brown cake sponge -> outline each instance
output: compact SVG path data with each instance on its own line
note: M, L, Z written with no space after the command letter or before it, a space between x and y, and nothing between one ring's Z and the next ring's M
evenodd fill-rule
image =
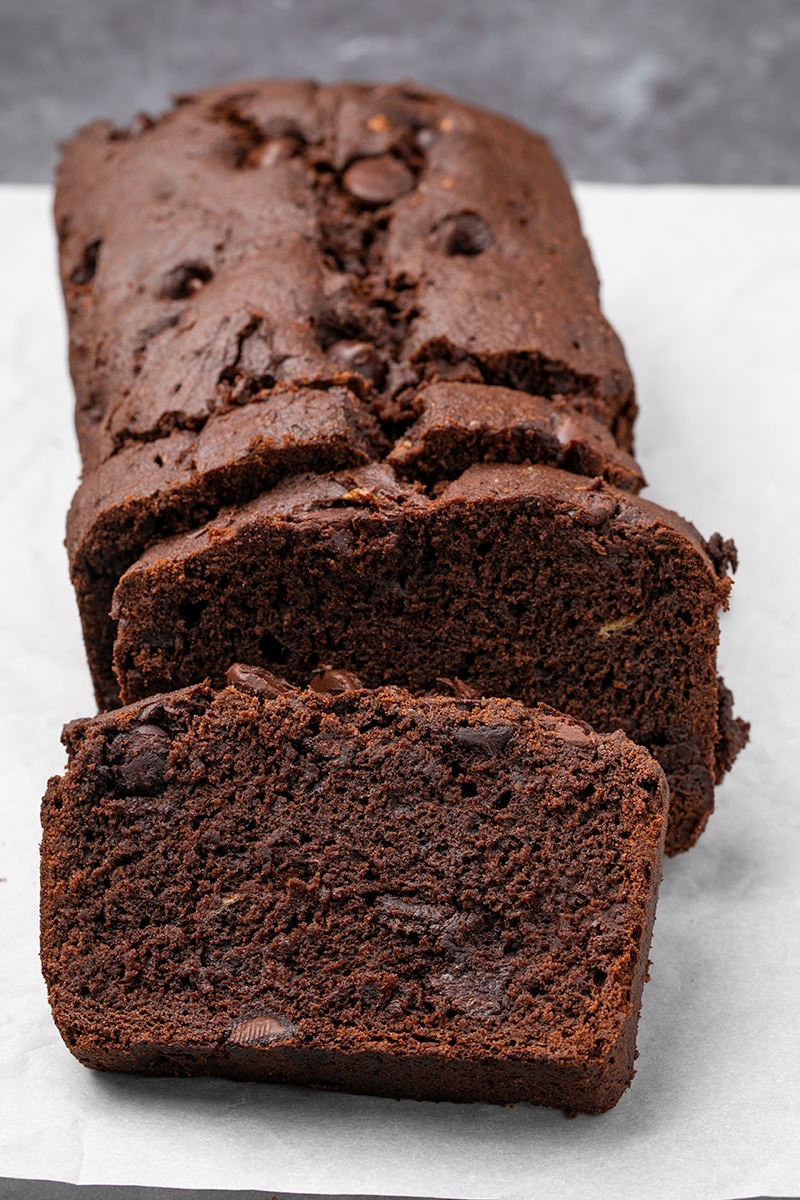
M336 386L326 389L276 388L261 400L210 418L199 432L178 430L154 442L130 444L85 477L75 496L67 521L67 544L88 659L100 708L111 708L120 702L112 665L115 628L109 614L118 579L145 549L169 535L198 528L225 506L250 500L284 480L308 471L321 472L363 465L386 452L388 445L365 402L347 387ZM604 426L573 411L567 404L498 387L452 382L425 384L414 401L419 415L389 456L399 475L431 484L446 482L474 463L489 460L545 462L638 491L644 480L632 457L619 449Z
M746 727L720 712L728 698L717 677L718 610L726 606L730 584L725 553L716 554L678 515L607 484L546 466L478 464L433 496L399 481L385 464L330 475L294 477L245 506L224 511L204 528L155 544L124 574L115 592L112 615L117 622L115 665L124 701L210 678L219 687L230 663L239 659L277 670L300 682L321 662L336 661L374 687L394 681L416 692L435 689L437 679L459 677L485 696L511 695L529 704L543 701L608 733L620 729L652 751L667 772L671 793L668 853L686 849L697 838L713 808L714 786L746 737Z
M69 1049L88 1067L159 1074L205 1074L300 1083L398 1097L538 1103L595 1113L612 1107L632 1079L635 1037L660 872L667 808L665 776L651 757L620 733L603 736L549 708L527 709L516 701L412 696L397 688L363 691L347 673L318 673L315 690L299 692L264 672L238 666L222 692L201 684L66 727L69 766L64 777L51 779L43 805L42 884L42 961L55 1020Z

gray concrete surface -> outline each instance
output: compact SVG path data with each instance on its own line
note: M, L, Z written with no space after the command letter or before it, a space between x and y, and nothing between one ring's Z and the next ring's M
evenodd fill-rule
M171 93L229 79L267 76L380 79L412 77L505 112L547 133L573 178L634 182L800 183L800 0L0 0L0 179L33 182L51 178L58 142L78 124L100 114L125 122L136 110L160 111Z

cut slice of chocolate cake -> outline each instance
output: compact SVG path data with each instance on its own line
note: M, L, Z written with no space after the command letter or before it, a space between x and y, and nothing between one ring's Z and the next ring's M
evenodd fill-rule
M415 691L437 689L437 679L458 677L485 696L511 695L531 705L542 700L607 732L619 729L650 749L666 770L672 793L667 851L686 849L698 837L713 807L714 782L729 765L746 734L742 724L721 718L717 670L718 612L728 601L725 547L710 547L679 516L610 485L546 466L474 465L433 500L416 485L399 483L387 465L372 465L349 472L292 478L243 507L225 511L203 528L156 544L127 571L116 589L112 614L117 623L115 662L122 694L127 701L208 678L219 687L232 661L249 661L303 680L321 662L337 662L373 687L394 681Z
M119 704L118 686L111 667L115 627L109 615L117 580L146 548L166 536L201 526L225 505L247 501L292 475L364 465L387 448L374 417L354 392L339 386L326 389L277 389L259 401L212 418L199 432L177 431L156 442L128 446L85 477L74 498L67 524L67 545L89 663L101 709ZM400 474L439 482L486 458L541 461L605 479L636 491L644 481L631 455L618 449L607 429L561 404L507 389L448 382L422 387L415 403L421 415L389 457Z
M64 777L51 779L43 805L42 884L42 961L55 1020L70 1050L90 1068L163 1074L206 1074L306 1084L388 1096L502 1103L523 1101L597 1113L613 1106L632 1079L636 1030L660 873L667 807L665 776L650 756L619 732L603 736L549 708L529 709L514 701L412 697L401 689L357 690L347 672L317 674L316 688L300 692L263 671L237 666L225 691L200 685L70 725L64 730L70 761Z

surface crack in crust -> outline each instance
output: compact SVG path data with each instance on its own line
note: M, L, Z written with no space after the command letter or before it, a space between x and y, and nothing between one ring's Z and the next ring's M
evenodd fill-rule
M339 389L349 392L355 405L364 409L362 420L366 439L371 445L371 459L381 462L388 445L378 422L370 419L371 415L364 403L366 388L346 372L307 386L280 381L269 375L251 376L239 371L237 362L221 372L218 390L219 406L204 414L191 416L180 410L164 412L152 428L145 430L127 428L116 432L113 437L113 449L104 463L86 473L86 477L92 477L121 452L135 446L161 442L180 432L199 434L217 417L223 416L233 408L241 409L274 401L277 405L295 396L307 395ZM241 336L244 345L252 331ZM253 435L258 437L258 430L254 426Z
M163 441L176 432L199 433L207 423L208 417L188 417L180 410L162 412L156 425L146 430L121 430L115 433L113 439L113 449L107 461L112 459L129 446L133 444L146 445Z
M368 375L369 389L377 416L387 437L392 441L414 415L413 390L420 377L403 364L403 349L409 328L416 315L417 281L407 276L388 278L384 258L393 211L391 201L371 203L362 199L345 185L348 169L355 163L375 161L370 157L360 159L344 150L331 138L324 144L304 147L317 208L317 226L320 252L328 277L329 294L324 305L312 315L312 324L321 349L331 354L342 340L364 341L374 347L379 358ZM416 123L413 127L396 126L390 152L383 159L404 165L416 187L425 170L425 155L413 133L423 125Z
M460 380L466 382L480 382L550 399L573 401L580 412L581 397L589 397L595 385L591 377L578 375L565 364L549 360L536 353L510 353L474 355L442 338L429 343L415 354L414 360L420 367L423 378Z
M269 373L257 374L258 367L268 364L272 365L274 360L264 336L264 318L253 315L236 336L236 353L231 363L223 367L218 377L218 386L222 399L223 410L235 405L240 406L269 390L276 384L275 376Z

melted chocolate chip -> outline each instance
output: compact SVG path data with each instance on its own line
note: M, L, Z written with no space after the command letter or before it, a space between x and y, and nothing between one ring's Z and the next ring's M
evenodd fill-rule
M508 726L488 726L466 727L455 731L454 739L459 745L494 756L503 750L513 735L513 729Z
M365 158L355 161L346 171L343 178L343 186L353 197L368 205L380 205L389 203L412 191L416 185L415 177L404 163L390 155L382 155L374 158Z
M494 244L494 237L490 228L478 214L473 212L461 212L445 218L439 227L442 247L446 254L452 256L477 256Z
M226 681L228 685L239 691L269 699L298 690L287 681L264 669L237 663L231 666L226 673Z
M356 372L379 387L381 387L385 376L385 366L380 356L370 343L351 340L339 340L329 347L328 354L331 359Z
M338 694L362 688L363 684L354 674L341 670L335 670L330 667L322 667L313 673L309 687L316 692Z
M124 795L154 795L164 788L167 755L171 745L169 735L157 725L144 724L117 735L109 749L109 760L114 770L117 786Z
M141 723L146 725L153 724L170 728L172 722L186 716L186 710L179 701L171 704L169 697L161 696L139 708L138 717Z

